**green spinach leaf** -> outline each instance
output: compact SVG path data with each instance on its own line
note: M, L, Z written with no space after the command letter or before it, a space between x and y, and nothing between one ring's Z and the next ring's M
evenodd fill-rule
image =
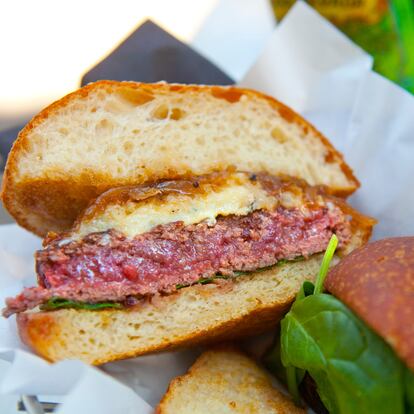
M295 401L299 401L298 385L307 371L316 384L319 396L330 413L339 414L393 414L414 413L410 410L414 405L414 381L412 373L406 374L407 369L397 357L389 346L357 317L341 302L331 295L322 293L324 281L338 241L333 235L326 252L314 287L309 281L304 283L291 309L281 322L281 333L280 344L276 349L286 370L288 388Z
M355 413L362 414L404 414L404 367L390 347L351 312L347 307L330 294L318 294L308 296L294 303L290 311L281 322L281 358L284 366L298 368L308 372L316 383L320 398L330 413L347 414Z
M338 237L333 233L329 242L322 261L315 285L308 281L304 282L297 295L295 302L298 302L313 294L320 294L323 289L323 284L328 272L330 263L332 259L338 244ZM286 377L288 389L296 404L300 406L301 402L299 391L299 385L305 375L306 371L293 366L286 366Z
M63 298L57 297L53 297L43 304L41 307L42 310L53 310L65 308L85 309L90 310L97 310L111 308L120 309L124 307L121 303L115 302L106 302L90 303L70 300Z
M410 371L408 367L406 367L404 381L405 379L406 411L407 414L414 414L414 372Z

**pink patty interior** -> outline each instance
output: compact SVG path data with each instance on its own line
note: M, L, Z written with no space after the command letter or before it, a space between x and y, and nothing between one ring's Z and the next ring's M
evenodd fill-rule
M51 297L59 297L88 302L95 302L107 300L123 301L132 296L143 296L174 291L177 285L191 284L203 277L211 277L218 274L231 276L234 271L250 271L276 264L279 259L292 259L298 256L309 256L324 250L332 234L336 232L342 244L350 239L350 226L340 208L316 208L306 215L299 209L287 209L280 207L273 212L256 211L246 216L236 216L218 217L216 225L210 226L204 223L186 226L181 222L162 225L134 238L128 238L114 231L92 234L79 241L64 244L58 239L36 255L39 287L26 289L16 298L7 301L9 314L35 306Z

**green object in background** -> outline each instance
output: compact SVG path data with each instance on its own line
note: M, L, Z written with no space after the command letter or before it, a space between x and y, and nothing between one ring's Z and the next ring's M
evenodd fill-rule
M374 57L374 70L400 85L414 94L414 0L308 0L307 2L354 41ZM277 20L281 20L296 0L272 0L273 6Z

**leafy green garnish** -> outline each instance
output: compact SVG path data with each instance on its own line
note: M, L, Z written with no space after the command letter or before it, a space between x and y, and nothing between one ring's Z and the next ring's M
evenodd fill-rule
M405 396L406 413L409 414L414 414L414 373L407 367L406 366L404 378L405 388Z
M307 281L304 282L296 297L296 302L300 301L313 294L320 294L323 289L323 284L328 272L330 263L335 252L338 242L337 235L333 234L329 242L323 258L319 272L317 277L315 287L311 282ZM286 376L288 389L296 404L300 405L299 383L301 382L305 374L305 370L299 370L293 366L286 366Z
M281 322L280 345L275 347L280 354L281 361L286 370L287 386L296 403L300 403L299 385L307 371L315 382L319 396L329 412L339 414L403 414L406 406L412 410L414 405L413 376L405 374L406 368L387 344L358 318L341 302L331 295L322 293L324 281L337 244L337 238L333 235L325 253L315 285L309 282L303 284L291 309Z
M347 414L355 413L362 414L404 414L404 392L403 375L404 367L388 345L353 314L348 308L332 295L323 294L311 295L299 301L295 302L290 311L281 322L281 359L284 366L307 371L316 383L319 396L330 413Z
M324 255L318 275L316 281L315 285L314 294L320 294L323 290L323 285L325 280L328 273L329 267L338 244L338 240L337 235L333 234L330 240Z
M315 287L313 283L309 281L305 281L299 291L297 296L296 300L300 300L314 293Z
M90 303L70 300L63 298L57 297L53 297L40 306L42 310L53 310L65 308L70 308L92 310L97 310L111 308L120 309L124 307L121 303L117 302L106 302Z

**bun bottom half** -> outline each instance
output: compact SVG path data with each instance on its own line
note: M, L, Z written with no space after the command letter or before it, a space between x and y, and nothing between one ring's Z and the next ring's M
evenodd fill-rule
M154 298L128 310L102 310L98 311L67 309L52 311L22 313L17 316L18 327L21 339L37 353L50 361L76 358L90 364L97 365L114 360L137 356L149 353L208 343L257 334L273 327L288 309L303 281L307 279L312 280L318 271L322 255L317 255L305 261L285 264L265 271L257 272L218 284L196 285L182 289L172 295Z

